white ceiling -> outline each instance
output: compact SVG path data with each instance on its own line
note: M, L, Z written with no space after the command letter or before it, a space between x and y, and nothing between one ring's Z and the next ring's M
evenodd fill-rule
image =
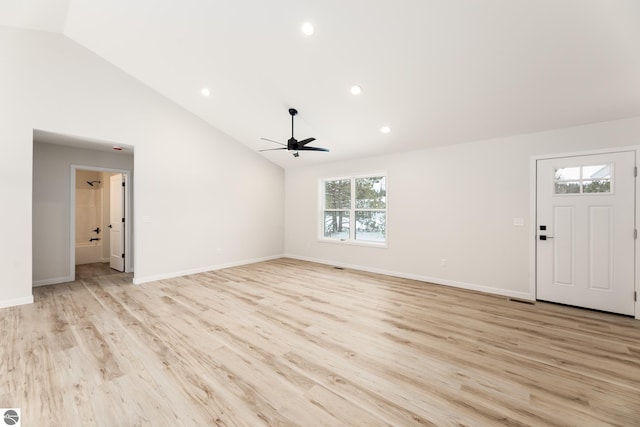
M584 124L640 115L640 0L378 0L269 0L5 0L0 3L0 24L59 32L85 46L255 151L276 146L260 140L260 136L285 142L290 136L289 107L297 107L296 138L317 137L313 145L330 148L330 153L303 152L297 160L284 150L261 153L267 158L284 167L339 160ZM310 20L317 30L311 38L303 35L299 27ZM348 91L356 83L364 89L357 98ZM206 85L213 94L205 99L199 92ZM383 124L393 129L387 136L378 131Z
M57 32L63 32L67 13L70 0L2 0L0 3L0 25L23 28L42 31Z

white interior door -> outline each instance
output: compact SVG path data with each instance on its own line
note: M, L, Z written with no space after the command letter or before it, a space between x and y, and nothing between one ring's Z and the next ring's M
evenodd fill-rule
M537 234L536 239L537 299L629 315L634 315L635 261L635 151L539 160L537 161Z
M119 271L124 271L125 254L124 250L125 246L125 211L124 207L125 195L125 183L123 174L115 174L110 177L110 222L109 226L110 238L110 267Z

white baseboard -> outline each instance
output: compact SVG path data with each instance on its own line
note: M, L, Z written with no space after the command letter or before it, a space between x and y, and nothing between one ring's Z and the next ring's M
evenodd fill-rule
M70 276L66 276L64 277L54 278L41 280L32 282L32 287L37 287L50 285L55 284L64 283L73 281L73 278Z
M30 296L21 298L20 298L8 300L0 301L0 308L7 308L22 305L31 304L34 302L33 295Z
M285 254L284 257L300 260L314 262L322 264L363 271L419 281L469 290L498 295L530 301L535 301L535 296L525 292L520 292L504 289L488 287L487 286L444 279L412 274L401 272L372 268L364 266L343 263L289 254Z
M203 267L187 270L156 275L144 277L133 277L133 284L138 285L145 283L167 279L201 273L209 271L213 271L228 268L251 264L266 261L282 258L285 255L276 255L272 256L234 262Z

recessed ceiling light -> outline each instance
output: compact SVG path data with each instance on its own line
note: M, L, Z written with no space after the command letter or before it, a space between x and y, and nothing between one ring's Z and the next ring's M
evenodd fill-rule
M307 22L302 25L302 33L308 36L312 35L314 32L314 25L309 22Z
M206 97L208 97L212 94L211 93L210 89L206 87L201 90L201 94Z
M353 95L357 95L361 94L362 90L362 88L358 85L353 85L350 90Z
M384 133L385 134L389 134L391 130L390 127L386 126L384 126L380 128L380 132Z

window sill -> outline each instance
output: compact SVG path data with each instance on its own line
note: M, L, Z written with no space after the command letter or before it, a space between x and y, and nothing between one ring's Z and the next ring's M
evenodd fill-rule
M335 239L329 239L321 238L317 240L320 243L330 243L342 245L346 245L361 246L377 248L386 249L389 247L387 242L382 243L378 242L362 241L347 240Z

